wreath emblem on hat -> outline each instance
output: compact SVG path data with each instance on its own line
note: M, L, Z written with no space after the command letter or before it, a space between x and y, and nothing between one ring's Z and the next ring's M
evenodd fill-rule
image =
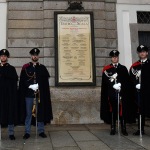
M116 53L116 50L113 50L113 53Z
M140 46L141 50L144 46L142 45Z

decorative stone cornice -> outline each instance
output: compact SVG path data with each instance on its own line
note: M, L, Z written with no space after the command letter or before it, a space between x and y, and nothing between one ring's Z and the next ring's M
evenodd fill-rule
M2 0L2 1L7 1L7 2L42 2L42 1L68 1L68 0ZM108 2L108 3L115 3L117 0L82 0L82 2L91 2L92 1L92 2ZM74 0L71 0L71 1L74 1ZM78 1L78 0L77 1ZM80 1L80 0L79 0Z
M141 5L146 5L150 4L150 0L117 0L117 3L120 4L135 4L138 5L136 4Z
M5 3L7 1L5 0L0 0L0 3Z

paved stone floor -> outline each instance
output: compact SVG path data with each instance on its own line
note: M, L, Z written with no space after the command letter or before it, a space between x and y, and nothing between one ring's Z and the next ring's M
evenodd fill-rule
M15 128L15 132L16 140L12 141L8 139L7 130L6 128L2 129L2 139L0 142L0 150L150 150L150 127L146 126L145 130L147 134L143 136L142 139L138 136L134 136L131 134L135 131L136 127L135 125L128 125L127 128L129 135L130 136L121 136L123 135L118 136L118 134L111 136L109 134L109 129L110 129L109 125L103 124L92 124L90 125L63 125L59 126L53 125L48 125L45 127L48 138L44 139L43 139L39 137L35 138L35 127L32 127L32 131L30 139L23 141L22 137L24 133L24 127L19 127L19 126Z

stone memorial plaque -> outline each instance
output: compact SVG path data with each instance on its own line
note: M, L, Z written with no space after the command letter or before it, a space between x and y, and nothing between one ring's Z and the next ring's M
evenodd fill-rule
M93 17L92 13L69 13L55 12L55 41L56 55L55 60L56 68L56 85L95 85L95 69L94 50L94 46L93 25Z

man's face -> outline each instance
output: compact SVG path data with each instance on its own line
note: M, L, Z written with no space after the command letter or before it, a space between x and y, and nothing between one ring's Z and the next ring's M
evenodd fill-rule
M0 57L1 63L6 63L8 59L9 58L5 55L1 55Z
M39 58L39 56L37 55L31 55L31 58L33 62L38 62Z
M111 58L112 63L118 63L119 61L119 57L117 56L115 56Z
M142 59L146 59L148 56L148 52L144 51L142 51L138 53L139 58Z

